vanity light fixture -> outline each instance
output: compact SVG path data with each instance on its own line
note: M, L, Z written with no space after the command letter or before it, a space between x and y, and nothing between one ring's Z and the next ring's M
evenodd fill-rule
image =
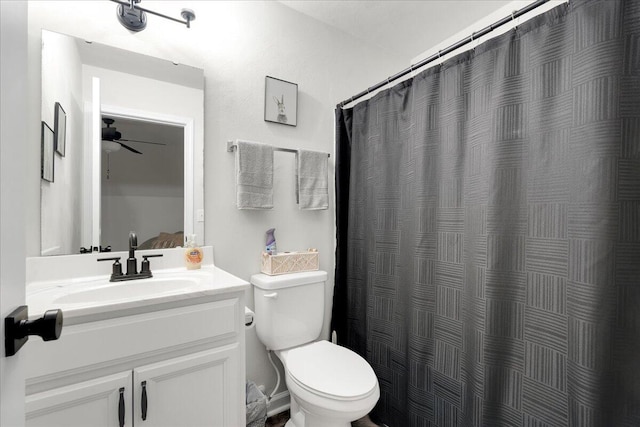
M182 20L165 15L139 6L140 0L131 0L127 1L121 0L110 0L116 3L118 3L117 10L118 19L124 27L133 32L138 32L143 30L146 28L147 20L146 13L152 14L158 16L184 24L190 29L190 22L195 20L195 14L193 10L189 9L182 9L181 12Z

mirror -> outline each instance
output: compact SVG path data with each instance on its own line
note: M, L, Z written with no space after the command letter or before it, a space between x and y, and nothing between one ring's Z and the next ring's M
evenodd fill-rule
M100 225L100 247L110 246L112 251L121 251L128 250L128 232L133 229L140 238L138 242L140 249L154 249L174 245L181 245L184 239L184 128L179 126L111 117L102 115L103 129L117 129L103 132L101 144L102 154L101 166Z
M124 250L128 249L128 231L136 231L139 245L145 243L150 248L170 247L181 243L184 234L196 233L200 245L204 236L203 185L203 141L204 71L200 69L96 43L92 43L59 33L42 30L42 121L54 128L56 104L65 110L64 156L56 151L54 158L55 179L51 182L41 180L41 255L64 255L81 253L81 248Z

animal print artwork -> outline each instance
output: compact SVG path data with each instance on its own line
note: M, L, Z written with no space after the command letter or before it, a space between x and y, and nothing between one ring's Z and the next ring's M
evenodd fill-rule
M281 95L281 99L279 100L274 96L273 98L277 105L278 111L277 121L280 123L287 123L287 120L286 111L284 103L284 95Z

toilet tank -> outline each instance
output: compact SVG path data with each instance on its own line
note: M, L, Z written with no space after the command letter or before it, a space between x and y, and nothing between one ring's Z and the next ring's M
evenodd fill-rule
M313 272L294 273L275 276L260 274L252 275L251 280L254 291L256 332L260 340L269 350L280 350L298 346L316 340L320 335L323 323L324 314L325 284L327 277L327 273L323 271L311 271Z

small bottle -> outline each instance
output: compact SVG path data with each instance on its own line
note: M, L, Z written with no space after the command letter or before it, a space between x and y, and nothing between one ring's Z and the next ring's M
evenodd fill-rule
M276 255L277 253L276 243L275 236L275 228L273 228L266 231L266 245L265 250L267 254L272 255Z
M203 258L203 252L201 248L197 247L196 242L196 238L195 234L191 234L186 237L185 261L186 267L189 270L200 269Z

